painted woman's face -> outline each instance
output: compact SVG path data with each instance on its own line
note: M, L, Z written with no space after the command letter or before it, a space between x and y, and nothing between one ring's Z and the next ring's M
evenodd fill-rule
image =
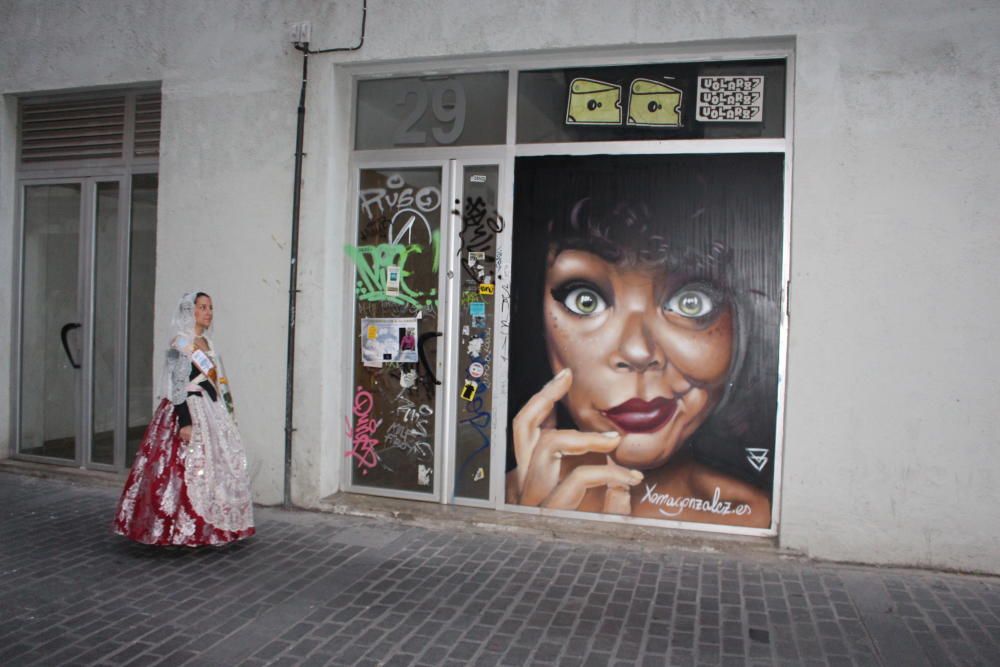
M618 432L625 436L612 457L620 465L646 470L664 464L704 421L721 398L732 357L734 333L732 309L716 286L665 270L610 263L587 251L565 250L550 258L545 287L544 322L548 356L554 374L567 367L573 371L573 383L563 402L581 431Z

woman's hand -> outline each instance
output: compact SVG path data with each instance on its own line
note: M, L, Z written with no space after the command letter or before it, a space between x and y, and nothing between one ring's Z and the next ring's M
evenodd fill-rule
M516 487L520 504L561 509L577 509L590 488L606 487L603 511L608 513L631 514L630 488L644 479L642 473L616 464L607 456L605 465L577 465L561 480L563 457L595 453L608 455L619 446L622 436L616 432L598 433L555 429L555 406L568 392L572 384L572 372L565 368L528 401L513 420L514 447L518 465L511 474L516 475Z
M179 436L182 441L186 443L190 441L191 437L192 430L192 426L188 425L183 427L179 431Z

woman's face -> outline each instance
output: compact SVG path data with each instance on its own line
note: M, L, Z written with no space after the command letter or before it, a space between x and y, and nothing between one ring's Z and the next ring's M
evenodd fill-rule
M194 311L196 328L200 331L206 330L211 326L213 318L213 307L211 298L207 296L199 296L195 301L195 306Z
M581 431L617 431L625 436L612 457L618 464L641 469L651 469L663 464L705 420L721 397L732 357L734 331L732 310L719 289L708 283L669 272L664 267L650 268L610 263L587 251L565 250L550 258L545 284L544 323L548 355L553 374L567 367L573 371L573 383L563 402Z

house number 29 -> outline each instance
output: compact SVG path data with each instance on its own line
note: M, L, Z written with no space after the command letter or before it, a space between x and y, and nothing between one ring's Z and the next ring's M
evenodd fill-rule
M395 145L423 145L427 143L427 130L415 129L430 109L433 119L430 131L435 142L441 145L452 145L461 135L464 129L466 109L466 97L464 89L461 84L455 81L444 80L442 81L416 81L408 88L403 90L397 99L397 106L405 106L405 115L393 133L393 141Z

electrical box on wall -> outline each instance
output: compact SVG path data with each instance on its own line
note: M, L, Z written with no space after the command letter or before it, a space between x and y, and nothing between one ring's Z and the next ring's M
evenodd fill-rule
M292 43L297 45L309 43L311 38L311 23L308 21L301 21L297 22L294 22L289 25L289 36Z

